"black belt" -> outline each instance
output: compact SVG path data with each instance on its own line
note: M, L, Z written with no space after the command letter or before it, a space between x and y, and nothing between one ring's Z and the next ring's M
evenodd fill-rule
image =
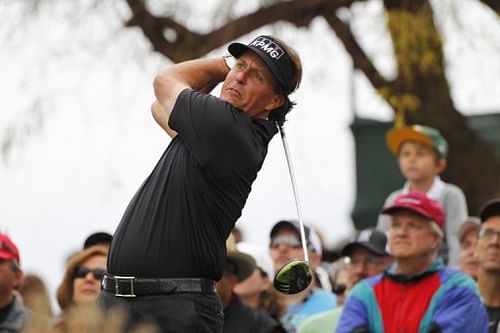
M148 278L138 278L126 276L114 276L106 274L101 283L101 289L113 293L118 297L132 297L150 295L155 295L181 293L193 293L210 294L215 293L215 281L201 278L160 278L156 279Z

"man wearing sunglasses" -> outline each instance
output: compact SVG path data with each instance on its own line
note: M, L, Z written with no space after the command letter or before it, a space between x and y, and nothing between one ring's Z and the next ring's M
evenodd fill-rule
M480 217L481 222L478 240L476 247L476 257L479 263L478 278L478 286L488 313L489 319L488 333L493 333L500 332L500 198L496 198L486 203L481 210Z
M15 291L21 283L23 274L20 268L20 255L17 247L6 234L0 233L0 332L11 333L21 332L26 319L27 313L18 294Z
M298 88L302 73L300 59L294 50L275 37L259 36L248 44L232 43L227 47L231 56L185 61L169 67L156 76L153 86L156 99L151 108L154 119L166 133L165 142L170 138L169 145L151 173L131 200L113 237L108 260L108 273L103 280L103 290L100 299L105 306L125 305L130 315L132 326L145 319L153 320L160 328L161 332L220 332L223 327L223 315L221 302L215 291L215 283L222 278L226 254L225 241L240 216L248 195L266 156L269 142L278 131L276 124L284 121L284 115L294 106L288 96ZM212 89L223 81L220 98L209 94Z
M313 280L309 288L295 295L286 295L280 294L282 301L287 305L285 313L281 315L280 320L284 328L288 331L294 332L302 322L312 315L334 308L336 305L336 298L334 294L322 287L321 281L322 271L320 267L322 250L320 239L314 230L308 226L304 226L309 260L309 264L313 273ZM278 222L272 227L270 235L270 255L273 261L275 271L277 271L284 265L290 261L296 259L304 260L303 250L300 239L300 229L299 224L295 221L282 220Z

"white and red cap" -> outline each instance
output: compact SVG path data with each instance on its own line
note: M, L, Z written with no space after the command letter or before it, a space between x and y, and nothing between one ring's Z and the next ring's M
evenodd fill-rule
M13 260L18 264L16 265L20 265L20 257L18 249L14 242L5 234L4 233L0 233L0 260L8 261Z
M428 219L434 221L442 230L444 227L445 216L444 210L438 202L427 197L425 193L419 192L412 192L399 195L395 200L392 206L383 209L381 213L391 215L397 211L406 210L414 212Z

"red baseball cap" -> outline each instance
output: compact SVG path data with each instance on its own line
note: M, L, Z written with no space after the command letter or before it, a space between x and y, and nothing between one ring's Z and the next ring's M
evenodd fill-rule
M395 212L401 210L407 210L412 211L416 213L437 223L442 230L444 227L444 211L442 207L438 202L427 197L424 193L418 192L402 193L396 198L393 205L382 210L382 213L386 214L391 215Z
M6 234L0 233L0 260L4 260L6 261L11 260L15 260L18 265L20 264L20 257L19 252L17 247L12 241Z

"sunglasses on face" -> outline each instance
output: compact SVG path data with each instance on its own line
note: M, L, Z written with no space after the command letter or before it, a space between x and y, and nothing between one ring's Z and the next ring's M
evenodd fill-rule
M107 270L95 268L97 269L90 269L86 267L80 266L75 271L75 278L84 278L86 277L88 273L92 273L93 278L97 280L101 280L104 276Z
M500 231L497 231L493 229L488 228L486 229L482 229L479 233L479 239L482 239L487 240L491 239L495 236L497 236L498 239L500 239Z
M358 258L354 257L350 258L349 263L349 264L353 266L357 265L361 265L374 266L380 263L381 262L381 258L380 257L372 256L367 256L369 257L362 258Z
M285 245L292 248L298 248L302 247L300 242L296 237L292 236L279 236L281 237L276 237L271 240L271 248L277 248L281 245Z

